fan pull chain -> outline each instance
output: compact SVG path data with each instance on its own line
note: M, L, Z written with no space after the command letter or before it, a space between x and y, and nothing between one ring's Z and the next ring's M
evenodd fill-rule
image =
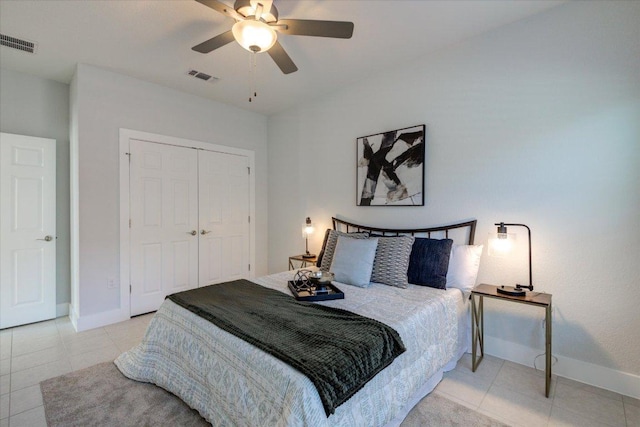
M253 58L253 94L254 98L257 97L257 53L255 52L252 54Z
M250 90L249 98L249 102L252 102L252 85L253 75L252 77L253 69L252 64L253 58L253 54L250 54L249 57L249 92Z
M250 56L250 66L249 70L250 78L250 91L249 102L252 102L253 98L257 97L257 65L256 52L253 52Z

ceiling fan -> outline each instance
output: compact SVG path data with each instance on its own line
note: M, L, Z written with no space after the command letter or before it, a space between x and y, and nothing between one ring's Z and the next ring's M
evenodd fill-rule
M200 3L234 19L236 22L231 29L191 48L195 51L206 54L235 40L246 49L254 53L267 52L285 75L299 70L295 64L277 40L277 32L282 34L337 38L347 39L352 37L354 26L353 22L289 19L278 19L278 12L272 0L236 0L232 8L223 3L216 0L195 0Z

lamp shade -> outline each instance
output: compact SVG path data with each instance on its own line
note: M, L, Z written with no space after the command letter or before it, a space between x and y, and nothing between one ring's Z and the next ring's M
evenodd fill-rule
M488 255L493 257L497 257L499 258L508 256L511 252L516 239L516 235L514 234L504 232L504 233L499 232L497 233L489 233L488 246Z
M277 39L277 34L269 25L261 21L251 19L247 19L235 23L232 28L233 35L237 42L245 49L255 53L267 51L274 45Z
M314 232L314 227L311 221L310 217L307 217L303 226L303 236L306 237Z

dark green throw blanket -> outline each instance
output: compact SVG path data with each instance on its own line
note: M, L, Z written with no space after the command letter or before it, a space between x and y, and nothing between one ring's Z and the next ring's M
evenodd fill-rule
M295 300L292 296L243 280L235 281L199 288L170 295L166 298L210 321L222 329L240 338L287 363L308 377L314 384L320 396L327 416L335 412L336 408L346 401L379 372L406 350L396 330L380 322L343 310Z

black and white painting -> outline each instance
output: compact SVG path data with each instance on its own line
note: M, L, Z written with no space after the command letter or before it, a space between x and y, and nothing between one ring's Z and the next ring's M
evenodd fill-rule
M425 147L425 125L419 125L393 131L357 138L357 206L424 206L424 169Z

